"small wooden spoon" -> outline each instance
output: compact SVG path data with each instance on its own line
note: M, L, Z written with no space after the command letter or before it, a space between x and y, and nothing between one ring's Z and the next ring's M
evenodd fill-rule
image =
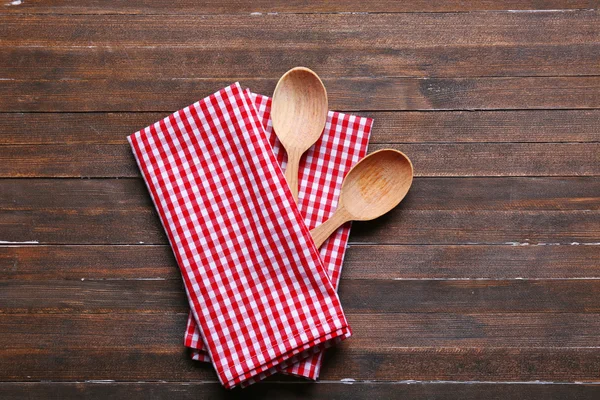
M286 151L288 158L285 176L294 198L298 201L298 169L301 156L318 140L322 133L326 122L328 111L328 102L326 90L321 80L312 70L302 67L297 67L288 71L280 78L273 95L271 114L272 123L276 134Z
M327 221L310 231L317 248L343 223L353 220L364 221L374 219L386 213L398 205L408 192L413 180L413 167L409 158L401 152L393 149L382 149L367 156L357 163L349 172L343 182L340 197L336 211Z

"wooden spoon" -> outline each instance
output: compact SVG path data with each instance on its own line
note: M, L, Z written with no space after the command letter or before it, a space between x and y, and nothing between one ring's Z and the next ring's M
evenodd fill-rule
M413 166L408 157L399 151L391 149L382 149L367 156L357 163L349 172L343 182L340 197L336 211L327 221L310 231L317 248L343 223L353 220L364 221L374 219L386 213L398 205L408 192L413 180Z
M301 156L318 140L322 133L326 122L328 111L328 102L326 90L321 80L312 70L302 67L296 67L285 73L280 79L274 91L271 110L271 116L273 127L278 138L287 152L288 159L285 174L286 179L296 202L298 199L298 169Z

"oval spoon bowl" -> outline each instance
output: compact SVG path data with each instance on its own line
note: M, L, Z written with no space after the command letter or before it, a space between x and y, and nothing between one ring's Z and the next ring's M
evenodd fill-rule
M401 152L393 149L382 149L367 156L358 162L349 172L344 179L337 208L333 215L326 221L315 228L310 232L318 249L328 237L343 223L353 220L365 221L374 219L383 215L393 209L404 199L412 184L414 171L410 159Z
M413 176L413 166L408 157L399 151L391 149L382 149L367 156L351 169L344 180L340 199L346 211L351 215L351 219L363 221L374 219L388 212L399 204L408 192L412 184Z
M296 67L285 73L280 79L274 91L271 110L271 118L274 130L279 140L286 151L288 158L285 174L287 182L296 201L298 197L298 167L302 154L308 150L320 137L324 129L328 112L328 102L326 89L317 74L305 67Z

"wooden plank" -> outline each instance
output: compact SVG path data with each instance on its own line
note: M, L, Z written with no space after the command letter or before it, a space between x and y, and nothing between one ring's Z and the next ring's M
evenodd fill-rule
M339 292L344 309L350 313L405 313L419 312L428 313L451 312L455 313L538 312L542 313L557 312L578 312L595 313L600 311L597 299L600 287L600 281L593 280L536 280L526 281L516 280L512 281L496 280L492 281L482 280L456 281L391 281L349 280L340 285Z
M521 243L544 244L570 244L574 243L593 244L600 242L600 211L448 211L406 210L401 206L389 214L369 223L355 223L350 240L352 244L367 243L378 244L506 244ZM0 224L3 241L16 244L32 243L49 244L167 244L163 230L153 210L149 208L142 212L135 212L115 210L83 210L70 213L63 210L41 210L19 211L2 210Z
M551 348L597 347L600 340L597 333L600 322L600 314L512 314L427 314L411 313L394 315L384 314L348 314L349 322L353 330L353 337L339 346L341 352L386 350L402 347L410 348L451 347L465 348L486 347L513 348ZM161 346L172 355L178 354L188 314L172 314L158 315L131 313L126 314L106 315L2 315L3 349L9 353L16 353L30 345L43 357L48 356L46 352L59 335L70 336L56 345L57 352L71 348L76 349L80 352L98 350L112 351L129 348L133 352L148 346L150 352L160 351ZM92 344L88 341L95 332L101 332ZM35 322L36 328L26 331L27 323ZM150 330L156 334L150 335Z
M450 211L465 210L511 210L515 211L536 210L553 210L557 211L578 210L600 210L600 179L593 177L505 177L500 178L416 178L408 194L401 204L406 210L446 210ZM488 161L479 161L483 163Z
M573 211L569 212L549 211L421 211L404 210L402 205L390 213L376 220L369 222L358 222L354 224L350 239L350 243L415 244L498 244L526 243L547 244L598 243L600 235L600 213L593 211Z
M444 12L467 11L508 10L560 10L597 8L597 3L593 0L486 0L469 1L453 0L441 2L433 2L425 0L394 1L382 0L373 1L343 0L334 2L290 0L283 1L256 0L250 3L231 0L213 0L200 2L185 0L174 3L163 0L136 0L106 4L91 0L79 1L75 3L65 0L54 0L45 2L13 1L0 8L0 13L34 13L44 14L48 13L105 14L121 13L126 14L211 14L240 13L324 13L347 12Z
M4 245L0 250L0 269L4 281L15 279L19 282L33 280L88 280L92 279L121 280L147 279L162 280L181 280L181 276L171 249L169 245L148 246L144 245L132 246L74 246L70 245L48 246L28 245L24 246Z
M178 400L203 398L220 399L249 397L264 398L281 398L300 399L309 397L313 399L328 399L337 398L352 399L405 397L417 400L434 398L442 400L487 398L496 399L509 398L518 400L536 398L542 398L550 400L596 400L600 391L597 385L574 384L528 383L512 384L465 382L403 382L396 384L388 384L364 382L325 382L321 383L303 382L288 382L284 384L272 382L255 385L238 392L226 392L217 383L109 383L105 384L93 383L5 383L0 385L0 391L5 399L21 399L26 392L29 399L44 399L48 396L55 396L66 400L84 397L88 399L102 399L118 397L125 397L132 400L154 397Z
M334 348L326 352L326 360L321 375L322 380L339 380L344 379L390 381L415 380L504 381L515 381L596 382L600 359L596 348L554 348L532 349L500 348L402 348L373 351L347 349L340 351ZM2 380L53 380L72 381L81 380L160 381L217 381L211 366L191 360L178 339L175 350L163 347L156 349L144 347L139 349L123 348L114 350L79 348L58 351L28 348L17 351L6 351L2 358L3 369ZM86 339L91 342L97 337L96 333Z
M375 351L343 351L333 348L326 353L326 364L321 376L324 379L342 379L346 378L376 380L399 380L410 379L419 380L510 381L524 381L537 380L566 382L579 381L597 381L597 372L600 365L600 357L597 349L582 349L552 348L536 349L530 348L520 349L512 347L507 349L501 348L425 348L417 349L403 348Z
M598 316L562 315L464 315L460 316L442 315L429 318L416 315L402 315L395 320L385 316L351 316L355 336L328 352L321 376L322 381L343 379L397 381L412 379L419 380L552 381L596 381L600 355L595 347L556 347L543 345L558 343L563 336L565 344L593 341L598 323ZM3 367L0 380L156 380L167 381L198 380L217 381L210 365L192 361L180 341L187 314L146 315L132 313L108 315L0 315L3 350L0 357ZM396 332L381 331L387 323L390 327L403 327ZM376 342L383 336L387 337L383 346ZM485 347L472 347L468 344L485 343ZM439 345L438 340L454 345L448 347ZM524 347L537 342L544 347ZM411 342L426 345L421 347L410 347ZM379 330L372 330L376 318ZM569 329L571 321L578 329Z
M331 108L350 111L365 110L491 110L514 109L600 109L600 76L580 76L575 77L451 78L325 78ZM234 82L237 79L199 78L170 79L145 77L131 80L0 80L0 111L17 112L41 111L46 112L64 111L68 112L141 111L166 111L184 107ZM241 78L239 83L259 93L272 93L277 79Z
M351 239L355 243L421 244L454 244L557 243L599 243L600 239L597 182L588 178L519 180L507 179L474 180L461 178L434 181L421 185L417 181L407 201L385 216L367 223L355 223ZM141 180L22 180L8 179L0 181L0 222L1 240L8 242L35 242L43 244L166 244L166 238L144 186ZM503 190L485 189L494 185L505 188L506 193L497 199L492 196ZM472 189L472 194L463 198L453 194Z
M447 144L395 144L389 145L377 144L369 147L370 151L386 148L394 148L405 152L410 158L414 166L416 176L568 176L572 175L583 176L600 175L600 143L592 143L584 144L576 143L532 144L494 143L477 144L465 143L451 143Z
M3 314L16 313L42 314L87 313L107 313L112 315L129 312L134 312L142 314L159 313L181 313L185 314L190 310L181 280L146 280L142 279L124 280L96 280L83 278L79 281L24 281L18 280L0 281L0 287L3 291L0 295L0 308ZM180 332L186 331L184 326Z
M600 342L597 333L600 326L600 315L596 314L536 313L530 314L476 314L472 313L460 314L427 314L410 313L390 315L388 314L348 314L348 319L353 331L352 342L343 343L340 347L340 352L347 348L356 349L371 349L376 350L380 348L409 347L421 348L434 347L439 348L460 347L504 348L597 347Z
M485 111L471 112L463 111L443 112L361 112L360 115L373 118L375 122L370 141L371 144L405 143L494 142L600 142L600 110L527 110L525 111ZM0 115L0 145L70 145L73 150L82 151L77 145L127 145L126 136L165 117L167 112L160 113L5 113Z
M101 46L56 47L50 44L37 44L23 47L7 46L0 48L0 69L4 79L56 80L65 79L117 79L123 81L144 77L188 79L261 77L275 79L288 69L298 65L309 65L324 77L412 76L417 77L535 76L592 75L600 73L598 64L599 44L582 37L579 43L563 43L559 41L549 44L528 41L528 34L514 40L518 43L493 44L495 37L488 43L469 43L476 39L467 34L460 40L441 46L417 42L394 44L398 39L393 36L387 38L390 47L381 48L376 39L357 40L340 33L329 34L330 42L315 47L314 43L304 41L285 48L271 43L247 49L232 42L225 43L219 51L189 44L182 47L171 44L144 47L138 44L133 47L118 44ZM386 28L393 29L391 22ZM428 25L432 30L438 27ZM245 32L237 32L238 37ZM567 35L567 28L562 28Z
M560 211L565 212L570 210L591 211L600 211L600 177L506 177L490 178L480 177L478 178L415 178L414 183L400 207L407 210L448 211L478 210L497 211ZM93 179L89 180L73 179L2 179L0 183L0 208L5 211L19 211L28 212L34 210L59 212L63 209L65 213L101 211L118 211L134 213L149 212L153 207L150 197L142 179Z
M398 246L376 245L352 245L347 251L344 262L343 279L395 280L498 279L562 279L575 278L582 279L597 278L597 261L600 257L600 246L584 245L552 246L526 245L407 245ZM3 273L3 280L29 280L34 281L53 280L150 279L181 280L179 271L168 245L146 246L84 246L4 245L0 250L0 269Z
M495 246L475 245L445 246L393 246L371 245L352 246L348 249L344 262L343 277L349 279L396 279L400 280L455 279L537 279L592 278L598 276L598 267L597 262L600 258L600 246L583 245L551 246L529 245L525 242L520 245Z
M140 382L79 382L75 383L59 382L8 382L0 384L0 395L6 400L36 399L59 398L65 400L71 400L85 398L91 400L113 398L126 398L132 400L145 400L149 398L168 398L172 400L249 398L278 398L301 399L308 398L320 400L343 399L349 400L370 398L377 399L408 398L416 400L435 399L441 400L488 399L509 399L522 400L536 398L542 398L548 400L596 400L600 394L600 386L591 384L556 384L545 382L531 382L504 384L500 383L470 382L403 382L391 383L350 381L346 382L304 382L296 380L292 382L277 383L273 377L268 381L235 392L225 391L219 383L178 382Z
M447 112L373 112L364 114L374 119L375 123L370 144L389 143L454 142L600 142L600 110L528 110L526 111L495 111L467 112L463 111Z
M509 176L600 176L600 142L593 143L441 143L373 144L368 148L373 151L383 148L394 148L402 151L410 157L415 169L415 177L454 177L459 176L482 177ZM0 177L8 178L21 177L63 177L67 178L92 177L139 177L139 171L128 144L79 144L39 145L19 144L3 146L0 155Z
M399 14L299 14L217 15L105 15L96 16L76 15L0 15L0 35L4 47L69 47L92 46L139 47L158 46L189 47L223 52L235 49L282 49L291 47L308 49L335 48L339 53L349 48L400 50L407 48L441 47L452 45L512 46L525 44L549 45L553 46L591 44L597 42L600 16L595 10L559 11L516 13L507 12L491 13L447 13L439 14L421 13Z
M600 313L600 280L594 278L582 280L442 280L343 280L339 290L340 297L346 313L502 313L506 312L521 313L539 312L544 313ZM143 314L158 313L185 313L189 310L181 282L177 280L87 280L74 281L24 281L14 280L0 281L0 295L2 314L53 314L80 313L84 314L107 313L112 315L131 312Z
M493 347L520 348L535 347L540 348L557 347L568 348L598 346L597 330L600 325L599 315L563 314L415 314L381 315L365 315L349 314L348 318L353 330L352 340L341 345L339 351L391 349L398 347L426 348L431 347ZM185 326L185 314L172 316L141 315L137 318L131 318L132 314L116 316L115 322L99 315L90 316L56 315L11 315L2 317L2 329L5 342L3 348L9 352L16 353L25 347L27 338L34 341L38 350L45 349L59 333L71 331L73 336L57 347L59 351L68 346L79 351L103 349L107 351L128 348L135 350L147 346L156 351L163 345L168 353L177 354L177 346ZM31 320L50 333L44 338L44 332L37 328L31 333L25 333L23 327ZM94 330L103 327L104 335L99 335L95 343L87 343ZM149 338L147 332L151 322L155 324L156 336ZM72 329L58 327L61 323L70 325ZM135 338L125 338L126 334L134 334ZM174 327L181 327L182 331L176 331ZM135 335L133 331L136 327L139 333ZM120 329L117 324L127 326ZM45 357L43 350L39 356ZM122 344L114 345L115 340ZM27 336L21 340L18 336Z
M117 145L107 144L51 145L32 145L24 144L3 146L0 155L0 177L34 177L38 176L51 177L134 177L140 176L134 157L128 144L121 144ZM134 132L125 132L123 136Z

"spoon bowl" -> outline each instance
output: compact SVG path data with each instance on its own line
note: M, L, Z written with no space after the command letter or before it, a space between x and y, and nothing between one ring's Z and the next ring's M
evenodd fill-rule
M337 209L329 220L310 231L316 246L320 247L327 238L343 223L353 220L365 221L374 219L385 214L399 204L409 191L413 180L413 167L409 158L401 152L393 149L382 149L367 156L357 163L346 176L343 182Z
M407 193L411 185L413 177L413 168L409 159L401 152L390 149L384 149L373 153L366 157L352 168L344 180L341 191L340 203L350 215L352 220L364 221L374 219L388 212L401 202Z
M287 152L288 160L285 175L295 200L298 198L298 165L301 157L320 137L325 126L328 112L328 102L326 89L317 74L305 67L296 67L285 73L280 79L274 91L271 110L271 118L274 130L280 142Z

